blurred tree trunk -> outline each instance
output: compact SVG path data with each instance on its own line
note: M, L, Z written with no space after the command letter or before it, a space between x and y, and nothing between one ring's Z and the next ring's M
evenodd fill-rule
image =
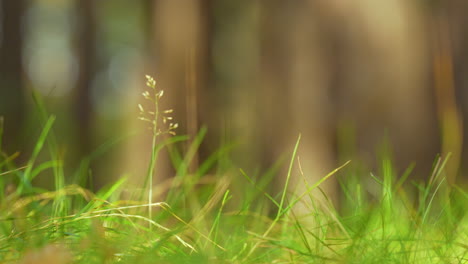
M302 172L297 170L298 164L296 159L293 175L289 187L297 195L305 191L304 180L312 185L333 169L333 135L332 124L333 120L332 111L334 105L330 98L330 84L333 59L329 57L329 50L330 42L326 34L330 28L321 12L316 12L307 1L292 2L280 1L262 1L262 22L261 31L262 35L261 76L260 94L264 95L257 111L260 115L258 119L261 125L260 148L264 165L271 167L274 161L293 147L300 133L302 135L300 145L297 153L301 161ZM320 186L330 198L335 196L336 180L330 179ZM281 191L284 185L285 177L276 179L276 191ZM296 210L299 214L311 211L298 205ZM287 166L283 166L280 175L287 175L286 170Z
M77 138L74 147L76 156L74 155L73 162L79 162L82 158L90 153L92 149L92 120L93 106L91 102L91 87L95 72L96 48L96 28L95 1L91 0L76 0L76 8L78 16L78 22L76 36L76 41L79 67L78 72L78 77L74 93L73 111L76 122Z
M167 98L163 103L165 108L175 108L174 118L180 125L179 134L188 134L191 138L188 143L194 138L198 131L199 126L200 112L198 105L206 102L199 102L200 94L208 85L207 80L209 49L210 4L210 0L175 0L173 1L157 1L154 6L154 46L157 58L156 74L161 89L167 90ZM198 161L196 156L191 164L192 170Z
M211 51L211 86L201 94L199 103L203 123L208 125L211 139L209 143L213 148L237 142L236 146L229 154L232 161L249 172L260 168L258 157L259 151L257 139L261 138L259 125L262 121L257 119L257 111L263 97L268 98L269 94L261 94L258 89L260 48L259 19L261 15L259 7L259 1L239 0L240 1L221 0L212 2Z
M461 170L453 172L460 175L451 175L447 178L451 183L467 181L468 177L465 175L468 171L468 164L462 161L468 160L468 145L465 143L468 138L468 130L466 125L468 114L468 26L467 28L468 18L467 14L468 8L468 2L463 0L452 0L450 1L440 1L443 7L439 7L442 18L440 20L446 20L445 26L447 42L450 46L449 48L452 53L449 58L453 60L453 82L454 87L453 96L453 113L457 115L458 127L454 127L459 133L458 138L452 138L452 144L457 144L457 148L451 151L457 150L461 153L453 153L459 156L454 155L458 160L451 158L451 162L450 166L455 167L454 169ZM455 176L463 176L465 177L456 179ZM459 163L453 166L455 162ZM454 166L460 166L459 168Z
M160 106L162 110L173 109L174 122L180 124L176 134L190 136L190 140L186 143L186 148L199 130L199 123L203 115L200 109L201 102L197 100L202 97L200 93L207 93L208 80L210 33L209 29L211 16L210 7L211 0L189 0L153 1L149 0L144 2L146 13L144 18L146 35L146 54L148 54L146 74L152 75L157 80L157 88L165 91ZM138 126L145 129L142 134L131 143L126 151L129 155L126 162L126 171L131 171L133 175L140 176L144 175L149 162L147 153L150 153L149 144L151 135L146 131L146 125L139 121ZM155 183L160 183L174 173L165 149L163 149L158 159ZM189 172L193 172L198 163L196 155L190 165ZM141 182L142 178L132 177L137 182ZM145 153L142 157L133 153Z
M186 78L186 90L188 94L186 101L186 113L188 121L187 126L187 130L190 135L196 135L201 127L205 125L209 127L212 123L211 111L205 106L211 104L206 98L213 93L213 85L211 84L212 60L211 52L212 48L213 8L213 0L200 0L199 5L199 38L197 46L191 49L187 58L188 59L186 69L187 73ZM220 141L209 140L210 136L216 139L220 137L211 131L205 139L199 150L198 154L191 166L192 173L201 161L202 163L215 149L218 145Z
M0 67L0 116L3 116L5 121L5 132L3 140L5 148L8 153L21 150L24 146L21 138L24 121L25 109L23 83L22 60L23 37L21 27L25 4L23 0L0 0L1 10L1 30Z
M438 123L440 134L440 151L442 156L451 155L450 160L444 168L446 175L446 180L451 184L455 183L461 170L467 170L466 166L463 162L467 155L466 147L463 144L463 138L467 136L468 132L464 127L463 116L468 113L466 101L467 95L466 90L468 82L466 75L467 66L466 59L468 55L466 45L468 42L468 31L464 25L468 22L466 18L466 12L468 5L464 0L456 0L440 1L438 0L427 3L423 7L427 8L427 18L429 41L431 49L432 69L430 79L432 80L430 84L434 91L435 110L438 118Z

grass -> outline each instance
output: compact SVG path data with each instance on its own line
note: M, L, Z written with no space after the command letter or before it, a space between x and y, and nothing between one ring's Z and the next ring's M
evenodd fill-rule
M269 193L268 183L275 174L274 169L257 178L229 164L228 154L232 146L223 146L198 167L197 171L189 173L189 165L206 133L206 128L200 131L185 155L171 147L176 176L168 186L166 200L158 202L153 201L152 176L158 171L154 164L159 150L163 147L187 139L178 135L164 140L156 138L153 143L152 162L149 167L146 189L147 196L132 200L122 200L122 191L141 194L141 190L129 188L124 178L94 193L80 186L80 171L86 171L93 155L86 159L74 178L74 182L66 183L63 162L57 153L53 132L54 117L48 117L44 112L42 130L29 160L24 167L16 167L13 162L15 155L9 156L2 152L0 164L0 263L286 263L468 263L468 193L461 187L449 185L445 179L444 169L450 157L437 157L428 182L411 182L411 168L398 176L389 157L382 156L380 169L373 173L362 173L366 170L353 162L346 162L316 183L306 183L306 192L294 195L288 179L295 177L293 168L300 167L297 149L300 143L300 136L291 153L284 188L280 193ZM330 177L336 177L340 184L341 204L337 210L327 199L317 199L315 190ZM42 174L52 174L55 184L53 190L46 190L34 187L34 178ZM300 203L311 210L307 216L300 216L294 208ZM47 154L50 160L37 159Z

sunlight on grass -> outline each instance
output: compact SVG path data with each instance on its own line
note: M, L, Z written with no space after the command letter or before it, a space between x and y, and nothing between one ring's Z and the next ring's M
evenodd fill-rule
M25 166L15 166L13 157L2 152L0 163L0 263L248 263L468 263L468 192L460 186L452 186L447 183L444 169L450 157L437 157L428 182L410 182L412 167L398 176L389 157L382 158L380 170L361 176L361 169L347 161L317 182L307 182L307 175L294 175L292 167L298 167L301 174L301 163L308 162L297 157L300 135L290 155L285 185L280 193L271 193L267 183L274 175L273 170L265 173L265 178L252 177L247 171L230 166L228 154L232 146L223 146L200 165L194 173L189 174L188 166L206 134L206 129L202 128L185 154L172 149L173 163L178 174L167 183L153 189L151 178L157 169L154 164L158 151L166 145L183 141L187 137L173 137L160 142L153 138L152 160L148 170L148 185L135 190L127 186L125 177L94 193L74 182L65 182L63 163L54 149L53 127L54 117L43 118L43 127L31 157ZM331 177L336 177L341 186L342 199L337 209L324 193L325 199L317 199L312 189L320 191L320 185ZM46 190L35 187L33 179L40 174L52 174L56 182L54 190ZM290 193L294 186L289 186L291 177L303 177L306 191L295 195ZM161 135L156 124L159 117L154 112L154 120L148 119L155 137ZM300 216L294 208L301 203L307 204L310 211ZM136 193L127 197L143 197L138 200L123 200L122 191ZM165 201L153 202L155 192L167 194ZM46 145L49 149L49 162L36 157L43 154ZM140 194L145 188L148 192L148 200ZM176 126L170 125L167 132L171 132ZM142 112L153 116L141 107Z

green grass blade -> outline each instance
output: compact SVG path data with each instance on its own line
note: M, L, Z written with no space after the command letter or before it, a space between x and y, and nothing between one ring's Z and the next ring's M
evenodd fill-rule
M23 175L22 184L19 185L17 191L20 195L23 191L30 191L31 183L32 179L33 180L31 172L32 172L34 165L35 162L39 154L43 147L46 140L48 134L52 127L55 120L55 116L51 116L47 121L45 124L36 144L34 149L32 155L27 164L27 167Z
M213 222L212 226L208 235L212 240L213 242L217 244L218 243L217 240L219 228L220 221L223 210L225 205L229 200L231 198L229 195L229 188L225 193L221 202L221 205L219 209Z
M241 168L240 170L241 174L246 178L248 182L252 185L260 192L272 202L278 208L280 208L280 204L270 195L264 190L255 183Z
M299 134L298 138L295 145L289 165L288 171L286 176L286 180L279 206L276 218L278 219L283 213L283 208L286 196L286 194L289 189L289 182L291 177L293 165L296 158L297 152L301 138L301 134Z
M311 186L305 191L290 203L289 206L284 209L280 215L281 216L285 213L290 209L302 199L325 181L335 174L340 170L349 164L352 161L347 161L342 165L335 169L317 182Z

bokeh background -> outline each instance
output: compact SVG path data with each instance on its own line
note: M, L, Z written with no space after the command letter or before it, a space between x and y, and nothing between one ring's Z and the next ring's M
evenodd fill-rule
M138 118L138 103L144 102L141 94L145 89L145 73L154 76L160 89L166 90L162 107L175 109L174 117L180 125L177 133L193 136L205 125L209 130L194 163L200 162L221 146L233 142L237 143L231 154L234 167L242 167L249 171L261 171L271 167L282 154L290 154L299 133L302 137L299 154L305 175L315 180L349 158L373 168L379 159L377 154L384 141L388 142L397 168L401 171L415 161L414 177L427 178L436 154L453 153L446 171L451 183L464 180L468 152L463 143L468 105L468 0L402 0L386 1L364 0L347 1L335 0L68 0L0 0L0 113L4 118L3 151L10 154L21 152L15 162L20 165L27 160L41 131L40 115L32 99L33 90L42 97L48 112L57 116L54 130L59 153L71 171L79 168L81 159L88 156L106 142L115 141L111 148L96 156L88 173L93 175L92 189L124 175L137 179L146 172L150 151L150 133ZM161 178L172 174L164 154L158 166Z

